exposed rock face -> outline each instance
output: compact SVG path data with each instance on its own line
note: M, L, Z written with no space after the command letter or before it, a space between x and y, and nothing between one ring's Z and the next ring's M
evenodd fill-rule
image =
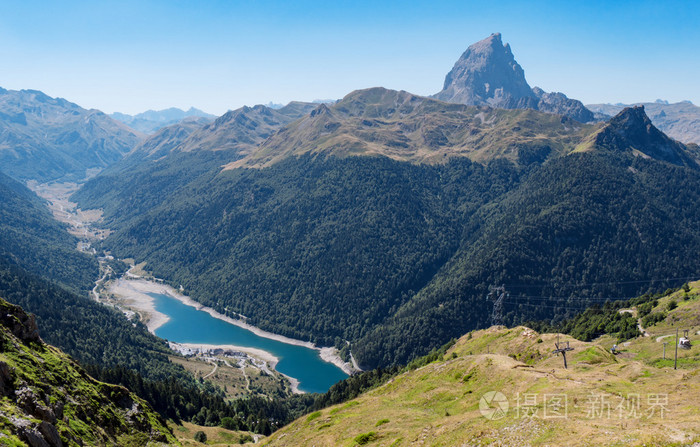
M496 33L483 40L472 45L464 52L451 71L446 76L443 90L434 96L442 101L462 103L470 105L487 105L499 107L507 103L514 104L521 100L529 98L536 103L536 98L525 78L523 69L515 60L510 48L509 44L503 45L500 33Z
M585 107L582 102L569 98L561 92L554 92L548 93L535 86L532 90L538 98L538 101L536 109L546 113L561 114L580 122L590 122L596 119L594 113Z
M485 39L470 46L463 54L446 77L443 90L433 96L442 101L475 105L488 105L492 107L514 109L528 108L563 115L581 122L589 122L594 120L594 115L579 101L570 99L561 93L548 93L538 88L532 89L526 81L523 69L516 61L508 44L503 45L500 33L495 33Z
M41 342L36 322L34 316L26 313L18 306L7 303L6 302L4 308L0 310L0 325L4 326L16 337L23 342Z

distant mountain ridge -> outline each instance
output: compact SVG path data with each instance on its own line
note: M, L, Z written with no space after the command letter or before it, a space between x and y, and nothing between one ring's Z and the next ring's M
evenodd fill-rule
M210 121L216 118L216 116L192 107L186 111L176 108L170 108L156 111L150 110L134 115L125 114L117 112L110 115L113 118L126 124L134 129L147 134L151 134L162 128L179 122L186 118L195 117L204 118Z
M487 162L501 156L518 163L527 150L539 151L541 157L557 154L562 155L574 149L582 135L592 130L591 126L530 110L506 110L484 106L478 107L461 104L450 104L434 99L405 92L376 87L352 92L333 105L321 104L307 115L271 136L244 158L229 164L226 168L268 166L292 155L313 154L344 156L364 155L373 156L382 155L395 160L417 163L443 163L452 156L465 156L474 161ZM536 122L536 129L526 128Z
M517 108L528 108L544 112L564 115L583 123L594 121L596 116L580 102L566 97L562 92L548 93L537 87L531 88L527 82L522 67L516 62L509 44L502 44L501 33L495 33L485 39L469 46L446 76L443 89L432 97L444 101L473 105L488 105L492 107L512 109Z
M212 121L206 118L196 117L189 117L175 124L162 128L131 151L126 157L128 165L137 164L145 160L157 160L173 151L186 152L208 151L212 152L229 151L242 156L249 153L265 140L285 125L307 114L317 106L315 103L291 102L285 106L276 109L261 105L250 107L246 106L226 113Z
M643 105L653 124L669 136L679 141L687 144L690 143L700 144L700 108L689 101L682 101L677 103L669 104L668 101L658 100L657 101L631 104L588 104L586 107L595 112L607 115L614 116L623 109L627 107Z
M60 179L79 180L85 177L88 170L95 169L100 170L120 159L141 140L142 135L97 110L87 110L62 98L53 98L37 90L23 90L17 91L0 89L0 171L22 181L33 179L42 182Z

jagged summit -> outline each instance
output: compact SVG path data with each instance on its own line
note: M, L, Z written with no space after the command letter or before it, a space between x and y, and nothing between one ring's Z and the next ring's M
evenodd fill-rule
M509 45L502 42L500 33L495 33L487 38L472 45L465 51L445 78L443 90L434 96L438 99L450 102L458 102L473 105L483 105L500 106L505 103L513 103L525 98L536 98L527 82L522 67L516 62Z
M443 89L432 97L443 101L475 105L488 105L492 107L513 109L518 108L528 108L550 113L565 115L580 122L589 122L594 120L594 114L579 101L570 99L561 93L548 93L537 87L533 89L526 81L524 71L515 59L509 44L503 44L500 33L496 33L468 47L445 78Z
M638 155L664 161L678 165L698 168L698 164L690 154L685 145L669 137L655 127L645 112L644 105L639 105L625 108L615 116L599 131L592 135L584 149L595 148L617 151L631 151Z

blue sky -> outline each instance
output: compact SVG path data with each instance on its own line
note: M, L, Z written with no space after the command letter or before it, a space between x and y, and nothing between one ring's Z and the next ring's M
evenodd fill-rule
M426 95L440 91L445 75L467 46L495 32L501 32L504 42L509 42L531 85L562 92L585 103L652 101L659 97L674 102L686 99L700 105L700 2L660 1L400 1L240 1L66 1L3 0L0 4L0 86L10 89L37 89L104 112L136 113L149 109L196 107L217 114L248 104L339 98L355 89L380 86Z

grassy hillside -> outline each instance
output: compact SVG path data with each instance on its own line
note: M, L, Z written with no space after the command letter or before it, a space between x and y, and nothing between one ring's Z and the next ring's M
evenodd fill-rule
M305 416L272 435L264 445L375 446L428 445L442 446L463 445L564 445L568 446L609 445L689 445L700 440L697 402L700 397L700 349L697 344L687 351L680 350L679 370L672 369L672 362L661 360L663 345L656 337L674 333L676 326L688 330L696 341L700 327L700 282L695 282L687 292L681 290L660 299L654 311L668 312L664 320L647 328L651 336L641 336L621 346L618 356L609 352L614 339L607 336L593 342L582 342L565 335L541 334L522 326L513 328L495 327L466 334L440 359L421 368L398 375L385 384L353 400ZM500 391L509 402L505 415L494 413L495 405L480 401L490 391ZM569 368L564 370L562 357L553 355L554 342L569 342L571 349L567 357ZM667 310L672 300L679 305L671 311Z
M573 150L582 137L594 131L597 126L585 125L557 115L538 113L531 110L508 110L450 104L400 91L388 90L381 87L352 92L333 106L321 105L305 117L291 124L269 138L257 149L245 157L229 164L226 169L269 166L290 156L309 154L327 156L384 156L394 160L416 163L443 163L453 157L466 157L474 161L485 162L502 157L517 163L526 164L543 160L551 155L561 155Z
M34 319L25 313L20 308L0 299L0 344L2 348L0 355L0 444L16 446L27 445L64 445L68 446L89 445L102 445L125 446L174 444L178 442L163 420L150 407L146 402L122 387L99 382L87 375L85 371L66 355L56 348L43 343L39 337Z

